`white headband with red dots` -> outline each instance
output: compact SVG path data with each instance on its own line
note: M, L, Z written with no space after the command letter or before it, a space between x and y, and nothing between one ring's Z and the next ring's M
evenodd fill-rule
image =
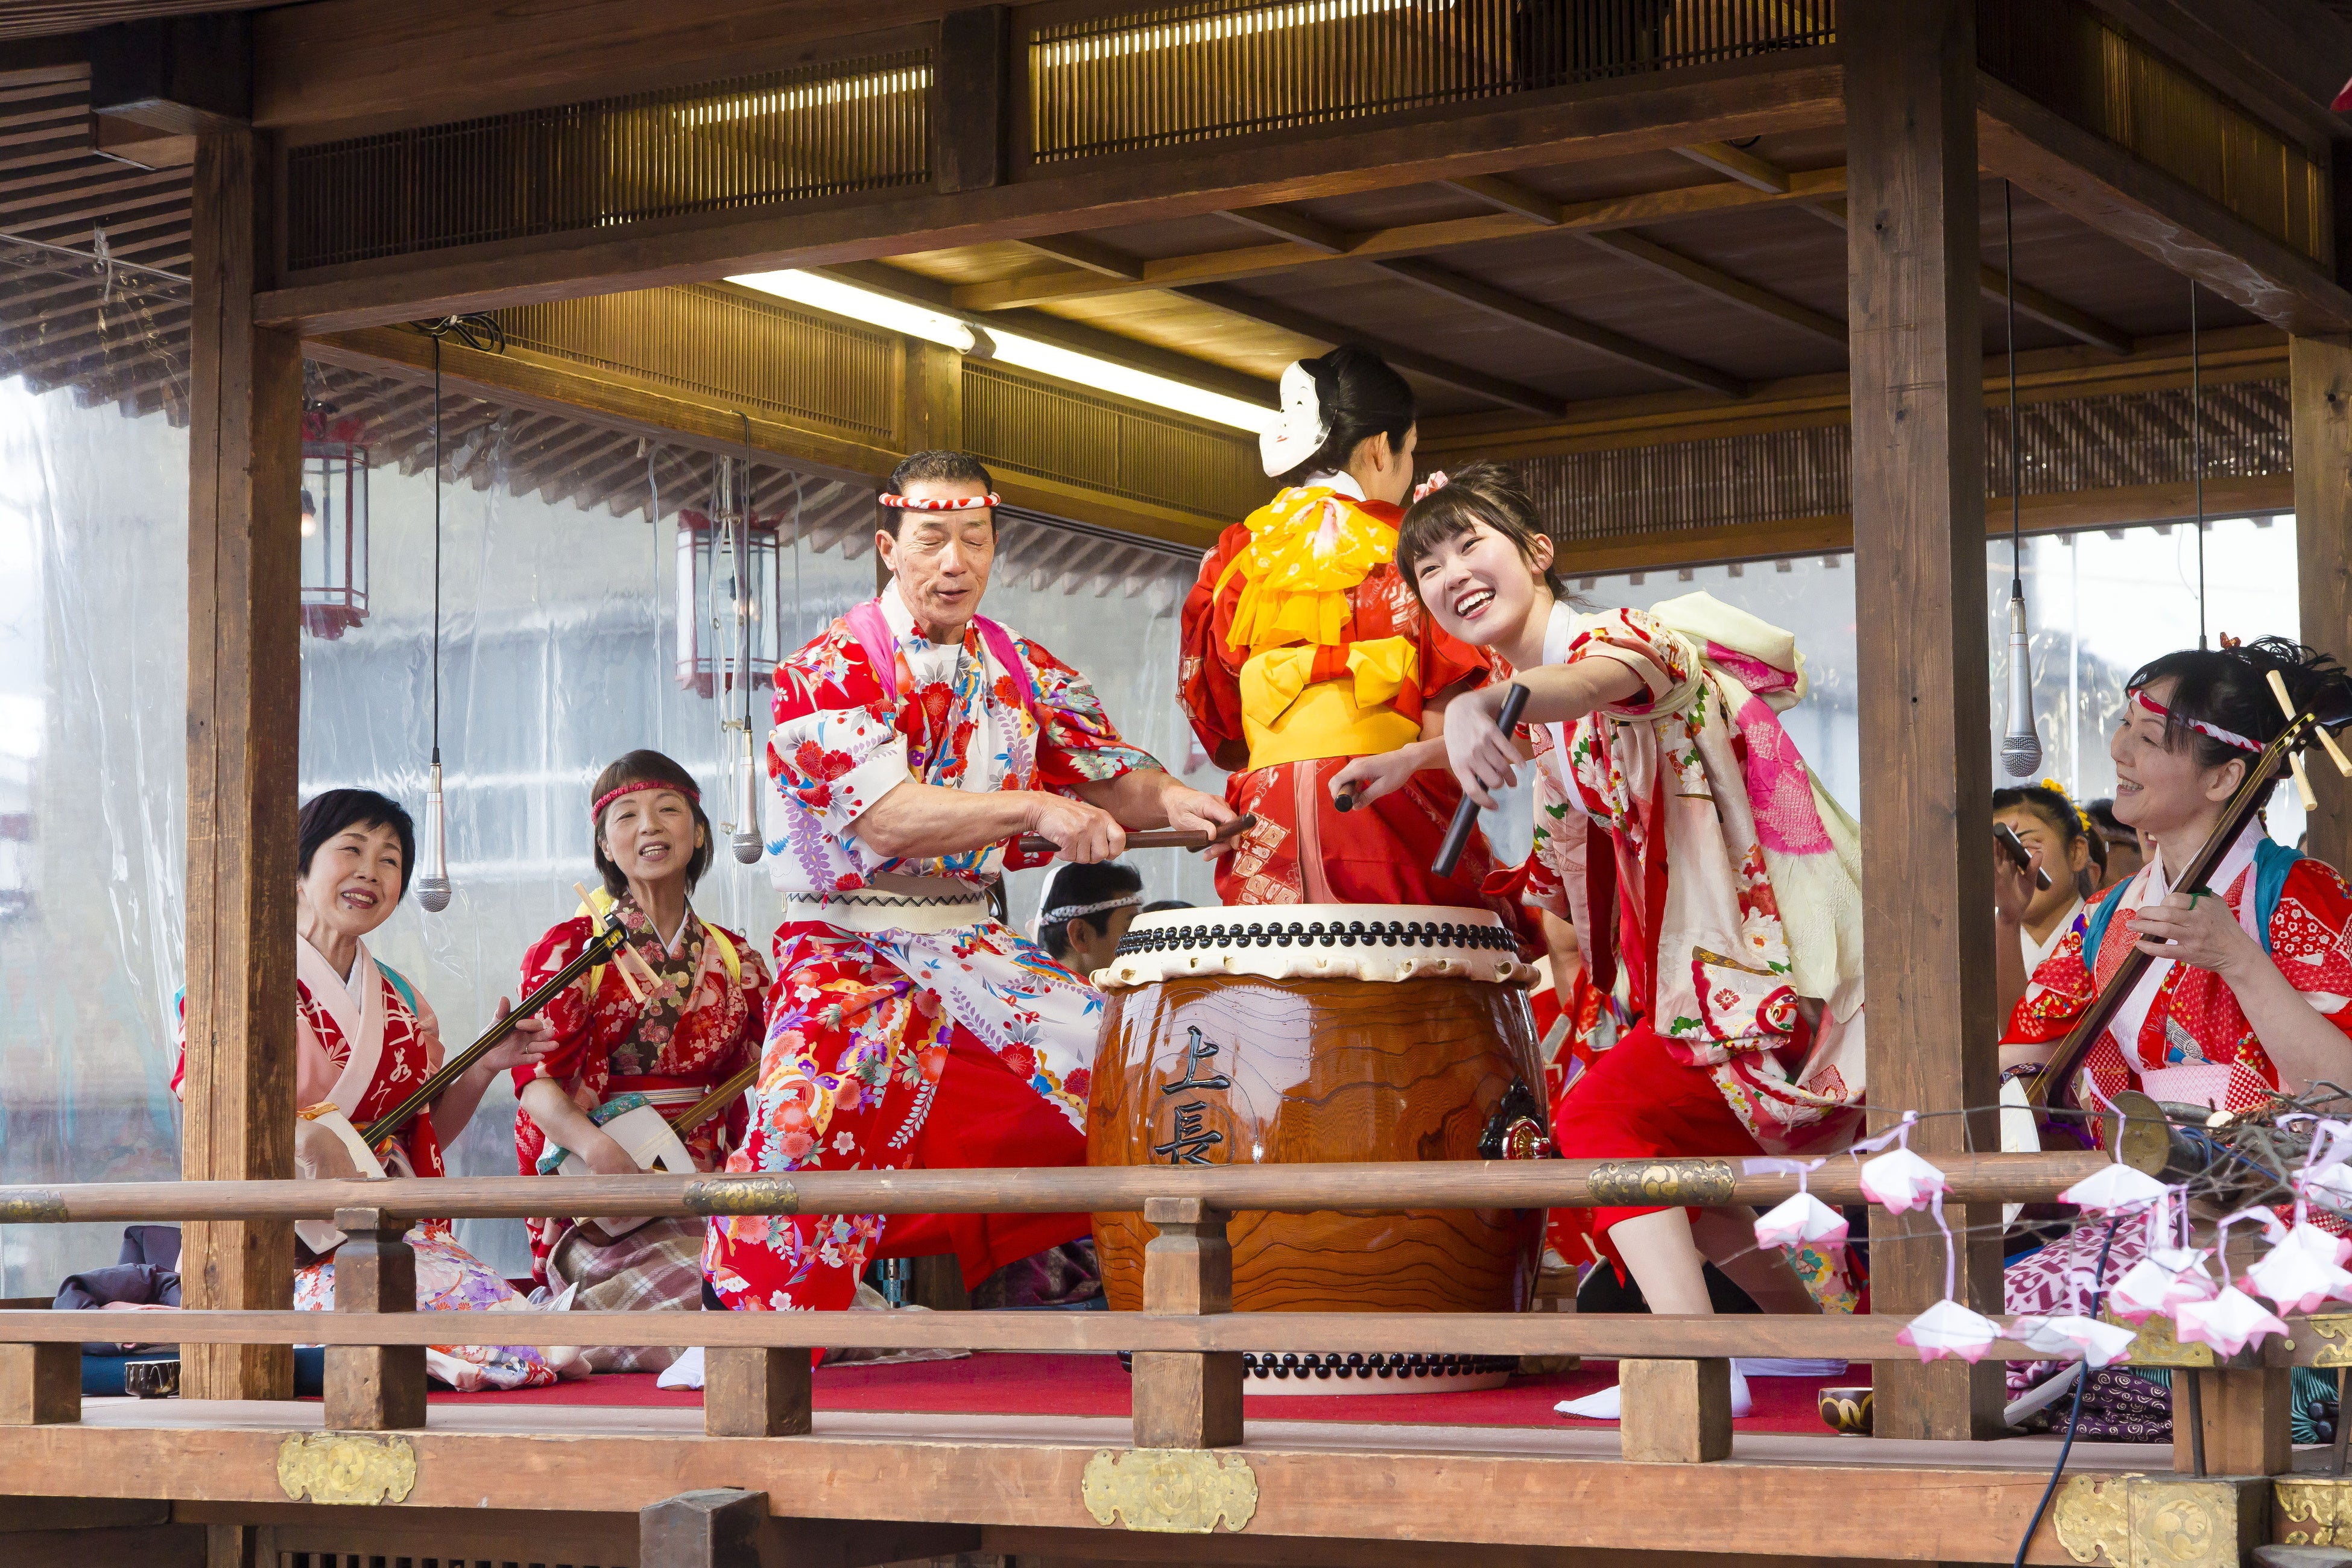
M943 511L992 509L1000 504L1000 498L993 492L977 497L946 498L913 498L893 493L879 494L877 499L881 506L891 509Z

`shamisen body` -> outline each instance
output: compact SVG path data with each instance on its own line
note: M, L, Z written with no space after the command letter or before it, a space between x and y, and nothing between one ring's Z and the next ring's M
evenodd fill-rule
M1558 913L1575 918L1587 963L1623 966L1634 1022L1566 1091L1553 1116L1556 1146L1570 1157L1817 1152L1851 1140L1864 1088L1858 833L1822 790L1779 723L1777 710L1802 695L1801 664L1787 634L1698 594L1658 610L1579 616L1549 577L1553 551L1525 489L1508 470L1479 463L1415 504L1400 532L1399 565L1441 626L1498 656L1529 693L1524 720L1542 736L1538 851L1526 885ZM1595 1245L1622 1259L1655 1312L1710 1311L1691 1220L1685 1210L1628 1207L1593 1212ZM1500 687L1467 692L1448 710L1444 737L1448 763L1466 792L1485 805L1528 759L1517 739L1496 729ZM1812 1311L1815 1298L1781 1261L1744 1239L1722 1265L1767 1310ZM1613 1393L1569 1412L1614 1415Z
M984 468L964 453L929 452L902 462L886 493L877 544L893 582L779 665L770 744L769 858L785 904L750 1130L728 1169L741 1172L1084 1163L1084 1114L1100 995L990 915L989 900L1014 837L1039 833L1073 862L1108 860L1124 848L1126 829L1166 826L1210 832L1233 815L1223 802L1183 784L1120 737L1085 679L1038 645L980 616L995 548L992 484ZM969 1282L1005 1263L1087 1233L1087 1215L894 1219L877 1216L741 1217L712 1221L703 1262L712 1288L737 1309L845 1309L868 1258L958 1251Z

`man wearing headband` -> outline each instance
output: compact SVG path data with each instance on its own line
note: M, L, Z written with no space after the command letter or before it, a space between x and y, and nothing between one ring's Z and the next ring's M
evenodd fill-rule
M995 553L994 496L988 470L966 453L924 452L899 464L882 497L876 545L894 578L878 598L856 606L779 666L769 752L769 860L786 903L750 1134L728 1168L740 1172L1078 1164L1100 995L990 915L989 894L1005 867L1009 839L1039 833L1073 863L1107 861L1122 851L1128 827L1214 828L1233 815L1223 802L1182 784L1118 735L1086 679L1038 645L979 615ZM873 1216L714 1219L703 1259L712 1289L729 1308L845 1309L867 1259L957 1251L969 1285L1003 1265L1088 1233L1087 1215L895 1217Z
M1082 978L1111 964L1118 943L1144 902L1141 875L1123 861L1089 865L1057 864L1049 874L1037 919L1036 940L1055 960Z

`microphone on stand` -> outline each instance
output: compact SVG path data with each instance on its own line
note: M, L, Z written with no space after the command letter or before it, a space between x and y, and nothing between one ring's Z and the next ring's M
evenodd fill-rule
M745 744L743 796L739 805L740 815L738 830L731 837L731 848L737 862L748 866L757 864L762 857L764 847L759 826L761 805L757 745L747 721Z
M2007 721L2000 752L2004 769L2011 777L2021 779L2031 777L2041 766L2043 752L2036 732L2032 705L2031 660L2024 601L2015 584L2010 605L2009 681Z
M426 912L440 913L449 906L452 891L447 873L442 769L436 748L432 761L424 828L423 874L416 879L415 888L419 906Z

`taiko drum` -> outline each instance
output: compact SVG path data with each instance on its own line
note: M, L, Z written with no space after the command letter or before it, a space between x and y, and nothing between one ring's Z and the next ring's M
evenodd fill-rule
M1089 1097L1088 1160L1094 1165L1461 1160L1534 1156L1548 1151L1542 1079L1525 987L1533 975L1497 919L1485 910L1390 906L1303 905L1171 911L1136 920L1110 968L1096 974L1109 998ZM1231 1226L1236 1310L1512 1312L1528 1304L1539 1263L1543 1216L1539 1209L1236 1215ZM1152 1233L1135 1212L1097 1215L1093 1227L1110 1308L1140 1309L1144 1247Z

